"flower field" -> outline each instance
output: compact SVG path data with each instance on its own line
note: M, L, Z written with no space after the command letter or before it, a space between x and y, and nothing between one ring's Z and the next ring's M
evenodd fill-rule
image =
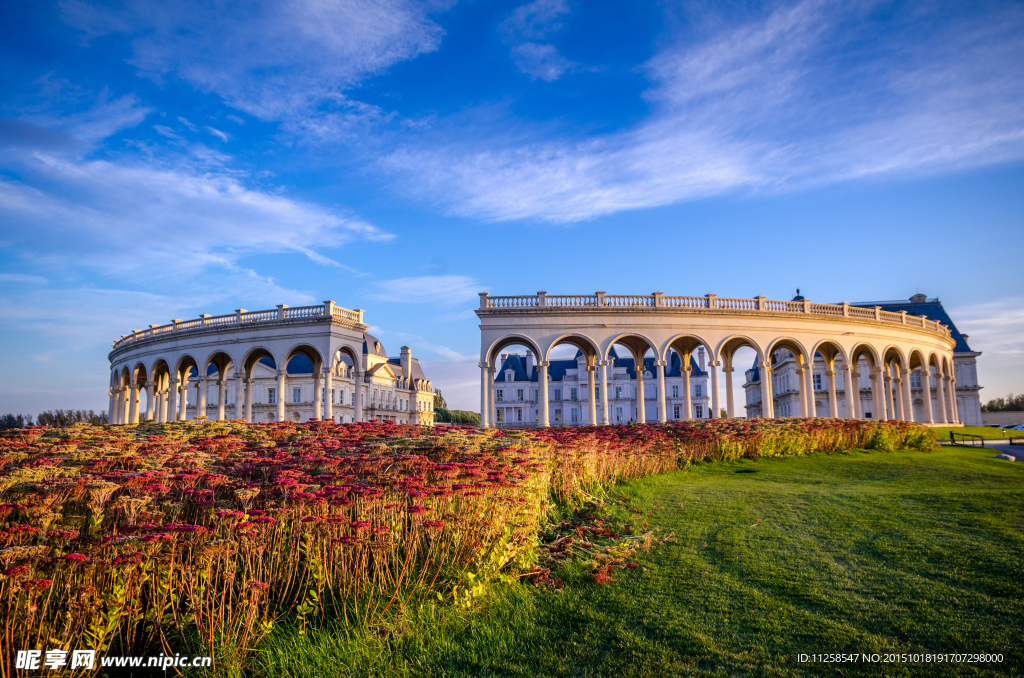
M210 654L220 667L237 667L275 622L304 627L329 617L362 625L427 600L468 605L495 579L531 571L538 558L538 535L556 509L597 496L619 481L661 473L704 460L793 455L854 448L931 450L938 446L930 431L912 424L819 419L719 420L665 425L489 431L466 427L426 428L385 424L190 422L109 427L81 425L65 429L30 428L7 432L0 440L0 600L3 638L0 678L17 675L12 656L18 649L91 648L103 655Z

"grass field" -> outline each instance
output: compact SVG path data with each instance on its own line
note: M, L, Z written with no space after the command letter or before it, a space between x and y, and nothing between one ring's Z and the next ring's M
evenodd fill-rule
M433 607L421 608L397 624L356 633L330 626L301 635L292 627L280 627L262 643L257 673L270 676L411 675L578 676L682 676L1021 675L1024 671L1024 641L1019 623L1024 616L1024 465L995 461L990 451L953 448L937 452L863 452L697 464L691 469L631 482L619 489L640 507L652 510L645 520L676 532L678 541L641 555L637 569L616 571L614 582L597 586L582 569L565 573L566 589L541 593L526 584L506 585L494 594L485 608L465 617ZM826 653L1002 652L1004 663L983 665L800 664L797 654Z
M931 429L940 441L949 441L949 431L956 433L978 435L982 436L985 440L1005 440L1011 435L1020 438L1024 437L1024 431L1010 431L993 427L965 427L950 428L952 427L935 427Z

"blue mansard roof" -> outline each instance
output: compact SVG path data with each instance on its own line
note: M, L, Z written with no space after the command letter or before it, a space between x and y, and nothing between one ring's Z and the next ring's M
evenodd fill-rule
M495 376L495 382L506 382L505 374L508 369L513 371L512 381L520 382L524 381L537 382L539 377L536 365L532 365L528 375L526 367L526 357L514 354L506 356L499 370ZM548 370L549 380L555 382L562 381L567 370L578 368L578 360L583 354L579 350L573 359L551 360ZM610 353L614 367L626 367L629 379L636 380L635 363L634 358L619 358L613 347ZM671 361L666 370L666 377L677 377L681 375L680 366L680 356L673 352ZM691 377L706 377L706 372L700 369L695 359L691 355ZM656 369L653 358L645 358L645 370L656 375Z

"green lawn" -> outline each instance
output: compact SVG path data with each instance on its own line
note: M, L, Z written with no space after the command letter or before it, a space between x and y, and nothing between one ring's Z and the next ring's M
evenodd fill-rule
M1004 440L1012 435L1018 438L1024 438L1024 431L1009 431L1002 429L991 427L968 427L935 427L931 429L936 435L940 441L949 441L949 431L956 433L979 435L988 440L993 440L997 439Z
M271 676L411 675L580 676L947 676L1024 675L1024 465L995 460L991 450L952 448L935 453L869 452L700 464L690 469L634 482L620 488L640 507L655 508L645 520L676 532L679 541L642 554L639 569L617 572L612 584L591 584L581 570L569 573L564 591L540 593L525 584L502 587L484 609L466 617L428 606L394 626L369 629L349 639L339 625L301 635L282 626L266 641L257 674ZM797 663L798 653L1003 653L1002 664L977 665L835 664L830 666Z

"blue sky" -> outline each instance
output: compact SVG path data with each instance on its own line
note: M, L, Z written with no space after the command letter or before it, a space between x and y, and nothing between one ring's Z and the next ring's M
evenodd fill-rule
M979 351L984 398L1024 391L1024 208L1024 7L1019 3L799 2L795 3L533 2L130 2L103 4L69 0L57 3L5 3L0 10L0 279L0 411L32 412L55 407L105 408L110 341L126 331L199 314L321 302L362 309L390 353L408 343L455 407L478 409L476 293L652 293L789 298L797 287L818 302L938 296Z

